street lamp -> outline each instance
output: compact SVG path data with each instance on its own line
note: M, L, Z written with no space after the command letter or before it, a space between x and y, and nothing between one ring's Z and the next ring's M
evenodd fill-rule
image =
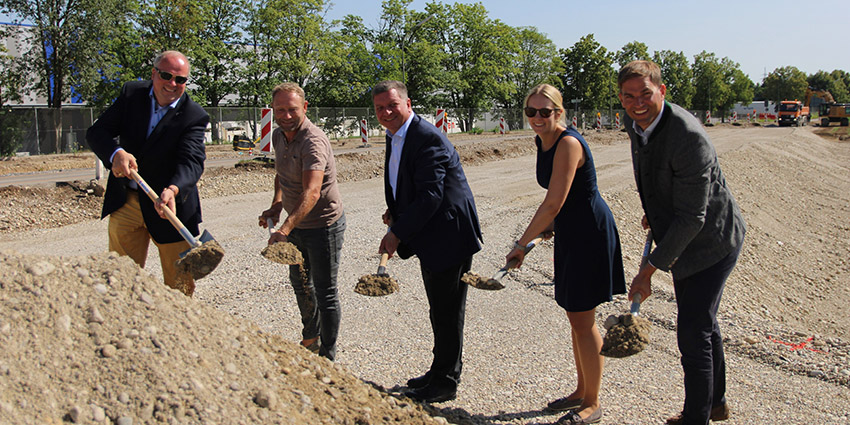
M420 21L411 29L409 34L405 37L401 38L402 67L403 74L402 83L406 85L406 77L405 54L405 43L409 41L414 34L416 30L430 20L434 15L430 15Z

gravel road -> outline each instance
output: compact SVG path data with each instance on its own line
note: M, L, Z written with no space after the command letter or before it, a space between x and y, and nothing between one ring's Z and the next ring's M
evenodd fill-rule
M806 128L719 127L708 129L732 190L738 199L749 227L748 239L738 267L729 280L720 313L721 328L727 340L728 398L733 412L728 424L761 424L802 421L829 424L850 424L850 329L847 311L850 293L850 143L823 140ZM453 422L483 424L545 424L559 418L542 410L546 402L572 392L575 377L567 317L552 299L552 245L546 242L530 254L521 270L510 273L505 290L488 292L470 289L467 312L463 381L456 400L436 406ZM351 291L359 276L374 272L378 263L377 247L384 229L380 217L385 208L381 178L344 182L340 188L348 222L339 279L343 314L337 361L362 379L390 389L423 372L430 363L431 332L427 318L427 305L417 260L390 259L387 271L400 282L400 292L378 299L360 296ZM301 335L297 307L284 268L259 256L268 234L256 225L256 216L271 203L272 191L203 198L205 226L228 253L216 271L198 282L195 299L257 324L262 330L295 341ZM654 295L643 304L641 313L653 323L650 346L635 357L607 360L601 399L605 414L602 423L657 424L681 409L683 395L681 367L675 341L675 304L670 277L662 274L654 282ZM520 235L545 193L534 182L534 155L523 156L465 166L482 221L485 249L475 257L472 270L488 276L500 268L512 241ZM627 278L637 271L643 237L626 136L611 143L595 143L589 134L602 194L611 207L621 232ZM106 251L106 221L88 220L74 225L3 234L0 250L49 255L87 255ZM629 310L624 295L597 309L599 326L605 317ZM159 275L157 253L152 249L147 268L152 275Z

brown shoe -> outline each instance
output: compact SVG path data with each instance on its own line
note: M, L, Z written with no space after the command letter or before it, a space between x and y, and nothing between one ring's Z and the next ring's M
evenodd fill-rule
M730 410L727 404L723 402L723 404L716 406L711 409L709 419L716 422L723 421L728 419L730 415ZM667 419L667 425L680 425L684 423L683 413L679 413L672 417Z

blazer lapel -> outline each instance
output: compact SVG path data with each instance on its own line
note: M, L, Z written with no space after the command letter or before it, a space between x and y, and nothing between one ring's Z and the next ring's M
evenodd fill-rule
M146 140L144 151L156 144L157 141L162 137L164 130L168 125L170 121L179 117L184 101L185 93L179 101L175 108L170 108L156 126ZM150 116L149 114L146 123L150 123Z

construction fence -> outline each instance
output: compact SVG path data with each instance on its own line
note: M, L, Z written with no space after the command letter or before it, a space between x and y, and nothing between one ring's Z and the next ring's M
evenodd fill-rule
M85 137L86 131L97 118L98 113L94 108L69 106L60 109L41 107L7 107L0 109L0 144L14 148L1 150L8 153L15 152L19 155L35 155L84 151L89 150ZM360 120L366 119L368 137L383 140L384 130L377 120L373 109L365 107L309 107L306 116L315 124L320 126L331 139L361 138ZM480 110L461 108L444 108L446 133L500 133L503 124L505 131L529 128L522 111L518 109L498 109ZM262 108L246 107L209 107L210 122L205 135L205 142L209 144L232 143L234 136L246 136L252 140L260 138L260 124ZM574 123L579 129L612 128L623 122L624 110L610 108L606 111L598 110L567 110L564 117L567 125ZM413 109L430 123L437 123L438 110L428 111ZM706 122L706 111L692 111L701 122ZM710 117L711 122L720 122L725 117Z

